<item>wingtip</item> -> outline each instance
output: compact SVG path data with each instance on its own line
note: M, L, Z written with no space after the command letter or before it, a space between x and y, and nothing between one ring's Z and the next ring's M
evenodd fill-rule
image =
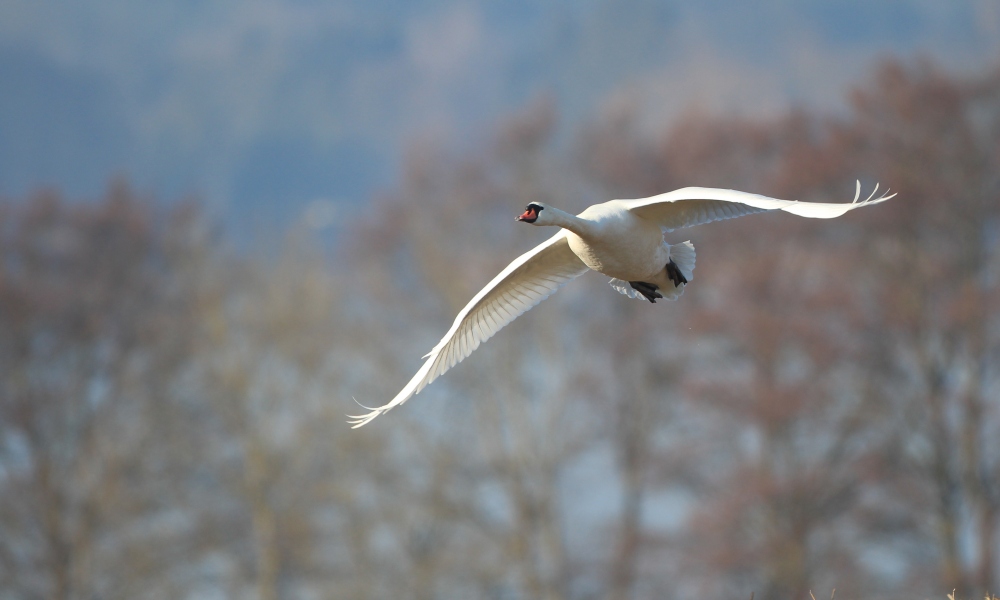
M363 415L346 415L348 418L347 422L351 427L351 429L357 429L367 424L384 412L378 409L373 409L371 412Z
M877 182L872 192L869 196L865 201L865 203L867 203L871 202L877 192L879 188L879 183Z
M356 400L353 396L352 400L361 407L369 412L362 415L346 415L348 418L348 424L350 424L352 429L356 429L370 422L375 418L387 410L383 407L374 408L365 405Z
M358 401L352 395L352 400L361 407L369 411L375 411L378 409L371 407L367 406L363 404Z
M861 206L880 203L890 199L896 196L896 193L889 194L889 188L885 189L881 196L875 197L881 184L877 183L869 196L863 201L859 202L860 196L861 185L859 180L856 180L856 191L854 199L851 203L852 205Z
M870 198L863 203L865 204L875 204L883 202L895 197L898 194L894 193L890 194L889 195L890 189L887 188L882 195L876 198L874 196L874 192Z

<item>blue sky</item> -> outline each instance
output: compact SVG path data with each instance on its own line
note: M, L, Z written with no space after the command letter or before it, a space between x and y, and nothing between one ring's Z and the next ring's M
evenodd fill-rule
M428 139L465 144L482 138L499 119L543 92L556 98L564 131L622 101L639 99L650 124L663 124L687 108L765 116L795 104L835 111L842 107L847 86L872 76L872 66L879 57L929 57L947 67L972 72L994 63L1000 51L1000 0L825 0L748 2L619 0L468 2L404 0L334 2L273 0L222 0L139 3L122 0L4 0L0 5L0 195L19 197L39 186L57 186L73 197L97 196L115 173L166 200L194 192L224 215L238 214L260 222L291 221L319 199L335 206L364 202L374 191L391 185L404 149Z

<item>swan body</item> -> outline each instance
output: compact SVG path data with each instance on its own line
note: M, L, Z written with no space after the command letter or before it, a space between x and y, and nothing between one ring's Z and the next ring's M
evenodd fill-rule
M460 312L444 337L424 358L425 362L401 391L389 402L365 414L351 417L353 428L363 426L381 414L403 403L464 358L503 327L553 293L569 281L590 270L609 276L613 288L625 295L654 302L660 298L674 300L683 293L684 286L693 279L695 252L691 242L671 245L664 240L664 233L675 229L762 212L778 210L809 218L835 218L857 208L884 202L895 195L874 196L878 186L866 200L859 202L860 186L858 181L854 202L834 204L781 200L734 190L690 187L648 198L632 200L615 200L591 206L577 216L540 203L530 203L516 220L539 226L556 226L559 232L516 259L483 288Z
M580 260L591 269L608 276L624 280L644 280L662 270L669 259L669 246L664 242L662 228L655 222L641 218L628 211L621 201L612 201L589 207L576 218L587 223L589 227L580 233L567 226L569 247ZM545 208L552 214L559 215L561 211Z

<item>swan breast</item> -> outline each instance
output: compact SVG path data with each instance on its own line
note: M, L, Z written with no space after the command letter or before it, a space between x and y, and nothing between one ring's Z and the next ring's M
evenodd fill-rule
M594 223L591 230L582 235L570 232L568 238L570 249L590 268L605 275L627 281L644 280L663 270L669 258L667 247L663 240L662 230L657 224L638 217L628 211L609 202L591 207L578 216Z

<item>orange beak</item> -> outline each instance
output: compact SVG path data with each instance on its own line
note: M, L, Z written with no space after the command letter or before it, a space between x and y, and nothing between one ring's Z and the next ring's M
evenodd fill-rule
M538 210L530 209L521 214L520 216L516 217L516 221L519 221L531 223L537 219L538 215Z

